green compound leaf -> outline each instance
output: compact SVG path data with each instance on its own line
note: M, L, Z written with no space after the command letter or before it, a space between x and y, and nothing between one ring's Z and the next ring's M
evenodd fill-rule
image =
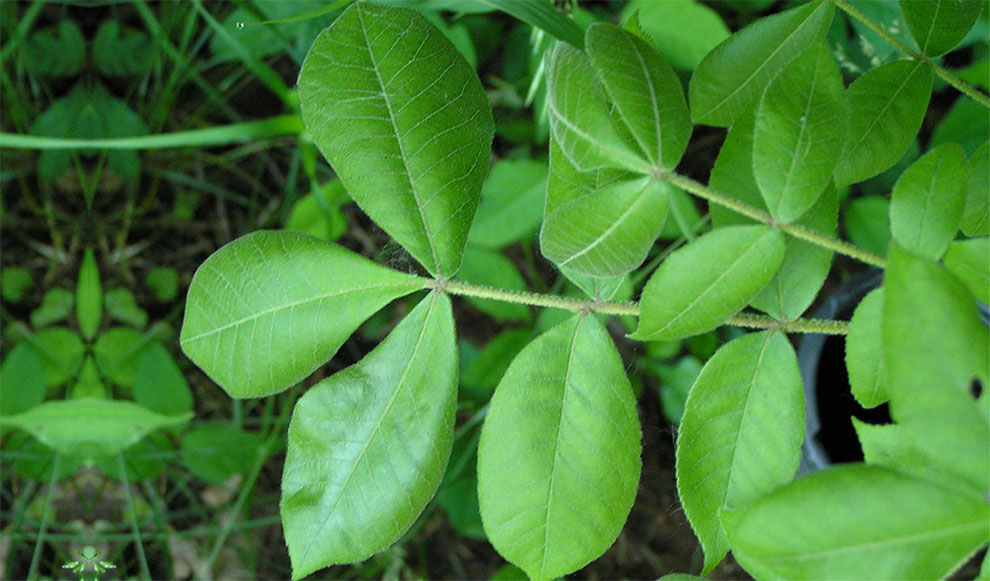
M618 170L604 169L581 172L573 165L554 139L550 146L550 174L545 216L540 236L541 253L561 267L571 268L579 273L599 277L613 277L633 270L642 264L661 230L666 216L669 197L669 185L649 176L637 175Z
M968 236L984 236L990 234L990 198L987 194L990 189L990 141L983 143L972 156L969 162L969 179L965 207L961 223L962 231Z
M592 66L606 93L617 110L619 116L640 149L640 154L657 168L670 169L676 167L684 153L693 129L679 78L655 48L639 37L625 30L607 23L595 23L588 27L586 34L586 49Z
M288 450L282 484L281 514L295 580L328 565L361 561L394 543L415 521L440 485L451 449L457 393L457 355L450 302L446 295L430 294L362 361L311 388L297 403L289 429Z
M415 10L359 2L348 8L317 38L303 64L299 80L300 103L304 124L356 203L434 275L455 275L487 171L494 125L486 95L475 73L446 37Z
M659 51L676 69L688 71L694 70L708 52L730 35L730 31L716 11L703 3L692 0L682 0L659 2L651 0L633 0L621 11L621 18L624 22L637 12L639 23L642 28L656 44Z
M715 328L742 309L768 282L780 266L784 252L783 236L777 231L764 226L731 226L714 230L671 254L661 265L643 289L639 327L631 337L638 340L670 340L700 334Z
M846 338L845 360L852 394L863 407L870 408L875 407L887 401L886 380L883 363L882 325L883 303L883 288L868 293L856 308L849 325L849 332Z
M906 23L922 52L929 57L941 56L959 45L973 27L980 15L984 3L980 0L930 0L926 1L900 0L899 4Z
M621 136L614 125L602 90L595 76L593 67L585 54L563 43L559 43L550 56L547 68L547 91L548 114L552 135L562 151L577 170L584 172L605 168L618 168L646 174L650 172L652 163L633 150Z
M640 474L640 432L635 403L621 360L607 332L594 316L576 315L532 341L513 361L495 392L481 434L478 468L480 506L485 532L497 551L534 579L547 580L573 572L601 555L616 539L632 506Z
M987 541L988 506L979 495L960 495L958 490L922 480L885 468L860 464L849 464L810 474L757 501L747 509L722 513L735 557L756 578L779 579L927 579L944 578L966 558Z
M941 257L958 231L964 210L968 175L967 161L959 144L946 144L931 150L911 165L902 175L893 188L890 212L891 232L895 241L908 251L936 260Z
M852 83L847 90L850 123L845 145L834 174L836 186L841 186L863 181L877 175L895 165L914 141L926 112L932 87L932 73L926 65L919 61L898 61L871 70Z
M100 275L93 250L86 249L79 273L75 297L76 317L80 331L85 339L90 340L95 336L101 322L103 309L103 294L100 279Z
M990 237L974 238L976 239L954 241L950 246L944 257L944 262L947 269L966 285L976 298L985 304L990 304Z
M218 250L199 267L190 285L180 343L186 355L232 396L240 398L259 397L279 392L304 378L333 356L350 334L366 319L392 300L424 287L421 279L385 268L333 244L299 233L262 231L245 236Z
M192 417L192 413L169 416L158 414L130 401L89 398L49 401L16 415L3 417L3 425L22 429L38 440L60 453L88 461L120 452L135 443L154 430L183 424Z
M546 163L530 159L506 160L495 162L482 188L481 199L468 239L470 244L491 248L500 248L528 238L540 228L547 191L548 168Z
M732 35L708 53L698 66L690 82L689 91L692 119L697 123L727 127L759 97L781 71L825 33L831 22L835 6L830 2L813 2L787 11L760 19Z
M801 378L795 353L785 335L773 331L745 335L726 344L708 361L691 390L687 400L678 435L676 464L678 492L686 514L704 549L706 575L724 556L730 548L718 515L723 508L741 507L791 480L799 467L804 429L804 403Z
M757 109L753 142L753 172L763 198L772 215L783 223L791 223L812 207L829 183L844 141L847 122L845 94L840 73L825 42L820 40L786 67L767 89Z

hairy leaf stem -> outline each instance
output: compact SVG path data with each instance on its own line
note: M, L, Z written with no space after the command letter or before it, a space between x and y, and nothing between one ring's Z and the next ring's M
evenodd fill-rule
M425 279L425 287L454 295L493 300L539 307L557 308L577 312L591 312L621 316L639 316L641 311L637 302L615 302L581 299L521 291L516 291L456 281L432 279ZM848 333L848 323L843 321L812 319L799 319L791 321L778 320L767 316L748 314L739 314L728 319L725 324L739 327L778 330L789 333L807 333L837 335L844 335Z
M990 97L980 92L951 72L935 62L928 57L913 50L895 37L881 26L873 21L867 16L844 0L832 0L834 4L851 16L861 22L904 54L929 66L936 75L961 92L985 107L990 108Z
M706 200L723 206L740 214L780 230L792 236L874 266L885 269L886 260L882 257L864 250L852 244L826 235L812 229L795 224L785 224L778 221L769 214L763 211L724 194L715 191L695 180L672 172L661 172L660 177L669 183Z

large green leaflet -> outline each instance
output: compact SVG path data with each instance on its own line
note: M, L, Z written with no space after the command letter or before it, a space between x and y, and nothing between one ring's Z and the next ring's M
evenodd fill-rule
M883 305L883 289L879 288L869 293L856 308L851 320L845 346L845 359L851 392L860 404L867 408L875 407L888 400L883 360L882 325Z
M289 444L282 484L281 514L295 580L326 566L363 560L393 543L414 523L439 486L450 454L457 396L457 354L450 301L445 294L429 294L365 359L311 388L297 403L289 430Z
M919 130L927 108L932 86L932 73L926 65L919 61L898 61L871 70L852 83L847 90L850 123L846 141L834 175L836 185L840 186L860 182L877 175L893 166L909 148Z
M683 155L693 128L679 79L667 63L650 44L634 34L610 24L597 23L590 26L586 33L586 49L591 63L604 89L639 148L642 156L657 168L674 169Z
M638 340L671 340L698 334L714 329L743 308L768 282L780 266L784 252L784 241L780 232L765 226L732 226L714 230L671 254L661 265L644 287L640 303L641 311L639 325L633 337Z
M795 354L785 335L773 331L745 335L726 344L711 358L702 370L688 397L678 436L676 461L678 493L685 511L705 551L705 573L710 572L730 548L718 514L724 508L741 507L791 480L797 471L804 428L804 403L801 379Z
M578 171L585 172L603 168L620 168L640 173L649 173L653 165L635 151L620 135L613 123L602 89L595 77L594 70L585 54L563 43L559 43L550 56L547 71L547 93L548 113L552 134L562 151Z
M534 579L547 580L573 572L601 555L615 540L631 508L640 476L640 432L634 398L620 358L606 330L592 315L575 315L534 340L516 357L497 388L481 434L478 469L480 506L485 531L494 548Z
M988 506L980 494L962 495L957 489L918 479L890 469L853 463L808 475L757 501L747 509L722 513L734 555L747 571L760 579L925 579L944 578L987 541Z
M830 270L833 254L830 250L793 237L786 237L784 257L778 271L764 288L760 290L749 304L777 319L796 319L812 304ZM755 179L753 169L753 149L754 115L747 113L739 118L730 130L711 172L710 186L721 193L730 195L757 208L765 209L766 205ZM814 205L796 223L833 237L837 229L838 197L834 187L828 186ZM754 220L713 203L709 208L713 225L717 228L737 224L756 224Z
M832 20L835 6L830 2L813 2L781 13L762 18L732 35L709 52L695 70L690 82L689 91L692 119L698 123L719 126L729 126L758 99L780 71L824 34Z
M550 174L544 220L540 236L541 251L548 259L586 275L604 277L620 275L635 269L642 264L663 226L669 199L669 185L654 178L611 169L603 169L581 172L574 167L553 139L550 146Z
M894 240L904 248L917 254L936 260L942 256L958 231L964 210L968 178L967 163L959 144L946 144L933 149L920 158L905 171L898 180L892 192L890 213L891 231Z
M392 300L423 287L423 280L383 267L333 244L299 233L262 231L245 236L223 247L201 265L191 282L180 342L185 353L233 397L259 397L279 392L305 377L333 356L350 334L368 317Z
M150 432L161 428L179 425L189 420L193 413L161 415L127 400L109 400L85 397L78 399L48 401L17 415L2 417L2 423L7 427L15 427L24 430L46 445L65 455L80 458L88 461L120 452L141 439Z
M457 271L487 170L494 127L487 98L475 73L445 36L414 10L356 2L315 40L301 69L299 81L300 103L304 124L358 205L433 274L452 276Z
M813 206L829 183L844 142L846 125L846 100L840 72L826 43L819 40L785 68L767 89L757 109L753 142L753 172L763 198L772 215L786 224L795 221Z
M990 235L990 196L986 195L990 188L990 140L982 144L972 156L969 163L969 179L965 207L961 223L962 231L969 236Z
M980 0L929 0L925 1L909 0L900 0L899 4L907 25L923 53L931 57L937 57L950 51L961 42L979 18L984 3Z
M990 332L979 318L975 300L964 284L935 262L915 255L892 243L884 285L883 332L884 362L893 418L899 422L938 416L957 417L965 415L967 407L975 405L970 394L972 380L979 379L985 387L990 377Z
M0 391L0 415L7 416L20 413L38 405L43 401L46 389L46 384L42 355L25 341L21 341L10 350L0 366L0 383L2 387Z

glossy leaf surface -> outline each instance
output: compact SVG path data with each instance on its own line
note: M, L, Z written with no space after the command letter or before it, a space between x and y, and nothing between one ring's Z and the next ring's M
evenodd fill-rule
M846 100L841 75L825 42L821 41L814 44L785 68L767 89L757 109L753 142L753 169L756 182L771 214L785 224L795 221L812 207L829 183L844 142L846 123Z
M852 463L810 474L755 502L750 508L723 515L736 559L757 578L783 578L908 579L943 578L986 541L988 512L986 503L977 495L960 495L957 490L920 480L889 469Z
M852 394L863 407L870 408L875 407L887 401L886 380L883 362L882 326L883 304L883 288L872 290L857 306L851 320L845 346L845 360Z
M908 0L900 0L899 4L907 25L923 53L931 57L941 56L959 45L978 19L983 8L981 0L930 0L926 1Z
M46 445L63 454L88 460L118 453L136 442L152 431L185 423L191 417L192 413L167 416L153 412L130 401L81 398L82 399L48 401L17 415L3 417L3 424L24 430Z
M619 168L648 174L652 164L631 148L614 127L604 95L588 57L583 53L560 42L550 56L547 68L547 91L548 114L553 137L572 165L579 171L585 172L603 168Z
M452 275L457 271L487 170L494 127L487 98L475 73L446 37L413 9L355 3L341 14L315 41L302 66L299 81L300 104L305 125L357 204L433 274Z
M639 147L641 155L657 168L674 169L684 153L693 128L679 78L654 47L638 36L611 24L594 23L586 31L586 49L592 66L610 100L618 111L618 115Z
M479 499L485 531L494 548L534 579L551 579L576 570L598 557L614 542L632 506L640 474L640 431L633 395L618 354L607 332L593 316L573 316L530 343L514 360L496 390L482 430L479 452Z
M968 167L961 148L955 144L947 144L933 149L920 158L905 171L897 182L892 192L890 213L891 231L893 238L904 248L916 254L935 259L940 258L958 231L964 210L968 175Z
M396 326L389 336L362 360L310 389L296 404L288 436L289 445L282 485L281 514L295 580L331 564L357 562L393 544L414 522L439 487L450 454L456 401L457 355L450 301L445 295L430 294Z
M732 226L714 230L671 254L661 265L645 286L642 294L640 324L632 338L639 340L670 340L703 333L716 327L743 308L770 279L780 266L784 252L784 243L780 232L763 226Z
M678 435L676 461L678 493L685 511L704 549L706 574L724 557L730 547L718 515L723 508L741 507L791 480L798 468L804 431L804 403L801 378L795 354L785 335L771 331L745 335L726 344L708 361L691 390L687 400Z
M661 229L667 212L670 186L649 176L639 176L621 171L606 169L581 172L571 164L556 143L552 141L550 151L550 175L545 216L540 236L541 251L548 259L582 274L600 277L618 276L641 266Z
M215 253L200 266L191 282L180 342L185 353L233 397L259 397L279 392L305 377L330 358L353 331L368 317L392 300L422 287L422 282L414 277L387 269L338 246L298 233L261 231L235 240Z
M718 126L729 126L759 98L781 70L823 35L831 22L834 10L832 2L814 2L760 19L732 35L709 52L697 67L691 79L689 93L692 119L697 123Z
M893 166L909 148L919 130L927 108L932 86L932 73L924 63L912 61L898 61L871 70L852 83L847 90L850 123L846 141L834 174L836 186L860 182L877 175Z

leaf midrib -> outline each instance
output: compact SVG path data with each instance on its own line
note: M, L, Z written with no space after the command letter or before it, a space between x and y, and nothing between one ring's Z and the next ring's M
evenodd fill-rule
M434 268L429 270L442 271L438 253L425 215L417 188L411 174L408 158L397 123L394 111L388 91L380 72L379 64L376 60L363 18L361 2L355 2L356 12L370 60L388 112L390 121L405 171L405 175L410 186L410 192L414 199L420 223L430 249ZM396 38L396 44L402 38Z

